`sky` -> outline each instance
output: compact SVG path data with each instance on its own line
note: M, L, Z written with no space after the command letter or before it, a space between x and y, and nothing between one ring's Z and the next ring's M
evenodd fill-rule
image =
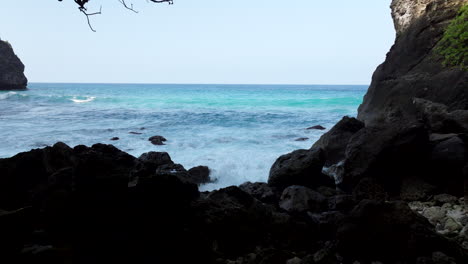
M91 17L91 23L97 32L93 32L88 28L85 16L79 12L73 0L54 0L3 0L0 10L0 39L11 42L16 53L26 66L26 74L30 82L140 83L295 84L369 84L374 70L382 61L396 38L390 14L390 0L336 0L332 1L306 0L285 1L281 0L174 0L174 5L154 4L144 0L127 0L140 13L136 14L126 9L116 0L90 0L89 12L97 11L102 6L102 15Z

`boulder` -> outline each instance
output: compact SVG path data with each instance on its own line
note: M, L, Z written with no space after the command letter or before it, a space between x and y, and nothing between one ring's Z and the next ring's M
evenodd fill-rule
M47 185L48 177L57 171L65 167L73 166L73 150L63 143L58 143L53 146L42 149L36 149L28 152L20 153L10 158L0 159L0 208L8 210L14 210L29 205L32 197L45 186Z
M294 185L301 185L313 188L321 186L334 186L334 181L329 177L322 174L322 169L325 161L323 152L321 149L313 148L309 150L297 150L291 153L279 157L271 167L268 182L269 185L276 188L280 191L289 186Z
M344 159L346 147L350 138L357 132L364 127L364 123L356 119L351 117L345 116L329 131L323 135L321 137L312 147L323 149L326 157L326 161L325 166L330 166L339 162Z
M367 127L362 129L352 136L346 149L343 178L341 185L343 189L352 190L361 179L368 177L376 179L388 192L396 195L400 192L401 181L406 178L415 177L427 178L427 164L429 160L429 151L430 147L428 133L424 126L419 123L408 125L389 124L383 127Z
M156 135L158 136L153 136L148 139L153 145L164 145L163 141L164 142L168 141L162 136Z
M24 74L25 66L15 54L11 46L8 42L0 40L0 90L9 90L26 89L27 83L28 81Z
M308 126L307 130L325 130L326 128L320 125L317 125L309 127Z
M272 216L271 208L265 206L260 202L248 194L237 187L228 187L223 189L209 193L206 197L195 202L192 207L194 211L194 215L193 224L202 232L207 244L207 248L219 254L227 256L236 256L252 252L255 248L265 237L268 227L271 226Z
M290 186L284 190L281 196L279 203L279 207L291 213L303 213L308 211L313 212L319 212L323 211L327 209L327 201L326 197L321 194L306 187L302 186Z
M195 183L195 184L199 185L207 183L212 182L212 179L210 179L210 169L206 166L196 166L198 167L194 167L188 170L188 172L190 176L191 182Z

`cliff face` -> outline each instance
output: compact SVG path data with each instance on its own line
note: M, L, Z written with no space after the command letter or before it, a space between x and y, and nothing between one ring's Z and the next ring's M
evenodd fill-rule
M24 74L24 65L20 60L15 54L10 44L4 41L0 41L0 90L26 89L27 83L27 79Z
M468 109L468 72L457 68L443 66L443 58L436 53L436 48L450 22L455 18L462 5L468 3L468 0L393 0L391 7L396 31L396 41L388 54L385 62L377 68L373 76L371 85L358 112L358 119L369 125L374 125L385 122L411 121L415 119L415 112L413 104L413 98L420 98L446 105L450 111L462 109Z

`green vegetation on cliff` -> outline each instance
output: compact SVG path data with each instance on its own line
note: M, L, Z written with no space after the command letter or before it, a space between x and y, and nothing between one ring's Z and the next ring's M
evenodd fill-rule
M459 67L465 70L468 70L468 5L464 5L460 10L457 16L450 24L447 28L438 46L437 51L444 58L443 62L444 66Z

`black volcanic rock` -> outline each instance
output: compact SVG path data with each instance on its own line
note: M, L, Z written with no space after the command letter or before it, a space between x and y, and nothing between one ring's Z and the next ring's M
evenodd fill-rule
M378 67L373 76L371 85L358 112L358 119L369 125L384 122L407 122L415 119L414 107L412 104L413 98L420 98L446 105L450 111L468 109L468 71L455 67L447 67L443 65L441 56L437 54L435 47L442 37L446 27L457 14L462 4L466 4L466 0L424 0L420 1L400 0L393 0L392 5L392 14L397 32L397 37L395 43L388 54L384 63Z
M276 201L278 197L277 196L274 188L270 187L267 183L257 182L253 183L251 182L247 182L240 185L239 188L244 191L248 193L252 196L261 201L267 203L271 203Z
M324 211L327 207L327 201L326 197L319 193L309 188L302 186L293 185L286 188L283 192L280 199L279 203L279 207L291 213L303 213L308 211L313 212L320 212Z
M278 158L271 168L268 181L268 185L278 188L278 191L281 191L287 187L293 185L301 185L312 188L323 186L334 186L334 181L330 178L322 173L322 169L325 162L325 158L323 150L318 148L313 148L309 150L297 150Z
M325 153L326 159L325 165L328 166L335 164L344 159L346 147L350 138L357 132L364 127L364 123L356 119L351 117L345 116L327 133L322 136L313 146L314 147L323 149Z
M346 149L342 184L344 188L351 189L363 178L368 177L377 179L389 192L398 192L401 184L401 180L412 176L425 174L424 165L428 163L430 148L428 134L423 125L417 123L412 125L402 126L389 125L384 127L367 127L361 130L352 136Z
M153 136L148 139L153 145L164 145L163 141L164 142L167 141L166 138L165 138L162 136L156 135L158 136Z
M192 182L198 185L199 185L211 182L212 181L210 178L210 169L206 166L198 166L190 169L188 171L189 174Z
M325 130L326 128L320 125L317 125L309 127L308 126L307 130Z
M7 42L0 40L0 90L9 90L26 89L27 83L27 79L24 74L24 65L20 60L15 54L10 44Z

